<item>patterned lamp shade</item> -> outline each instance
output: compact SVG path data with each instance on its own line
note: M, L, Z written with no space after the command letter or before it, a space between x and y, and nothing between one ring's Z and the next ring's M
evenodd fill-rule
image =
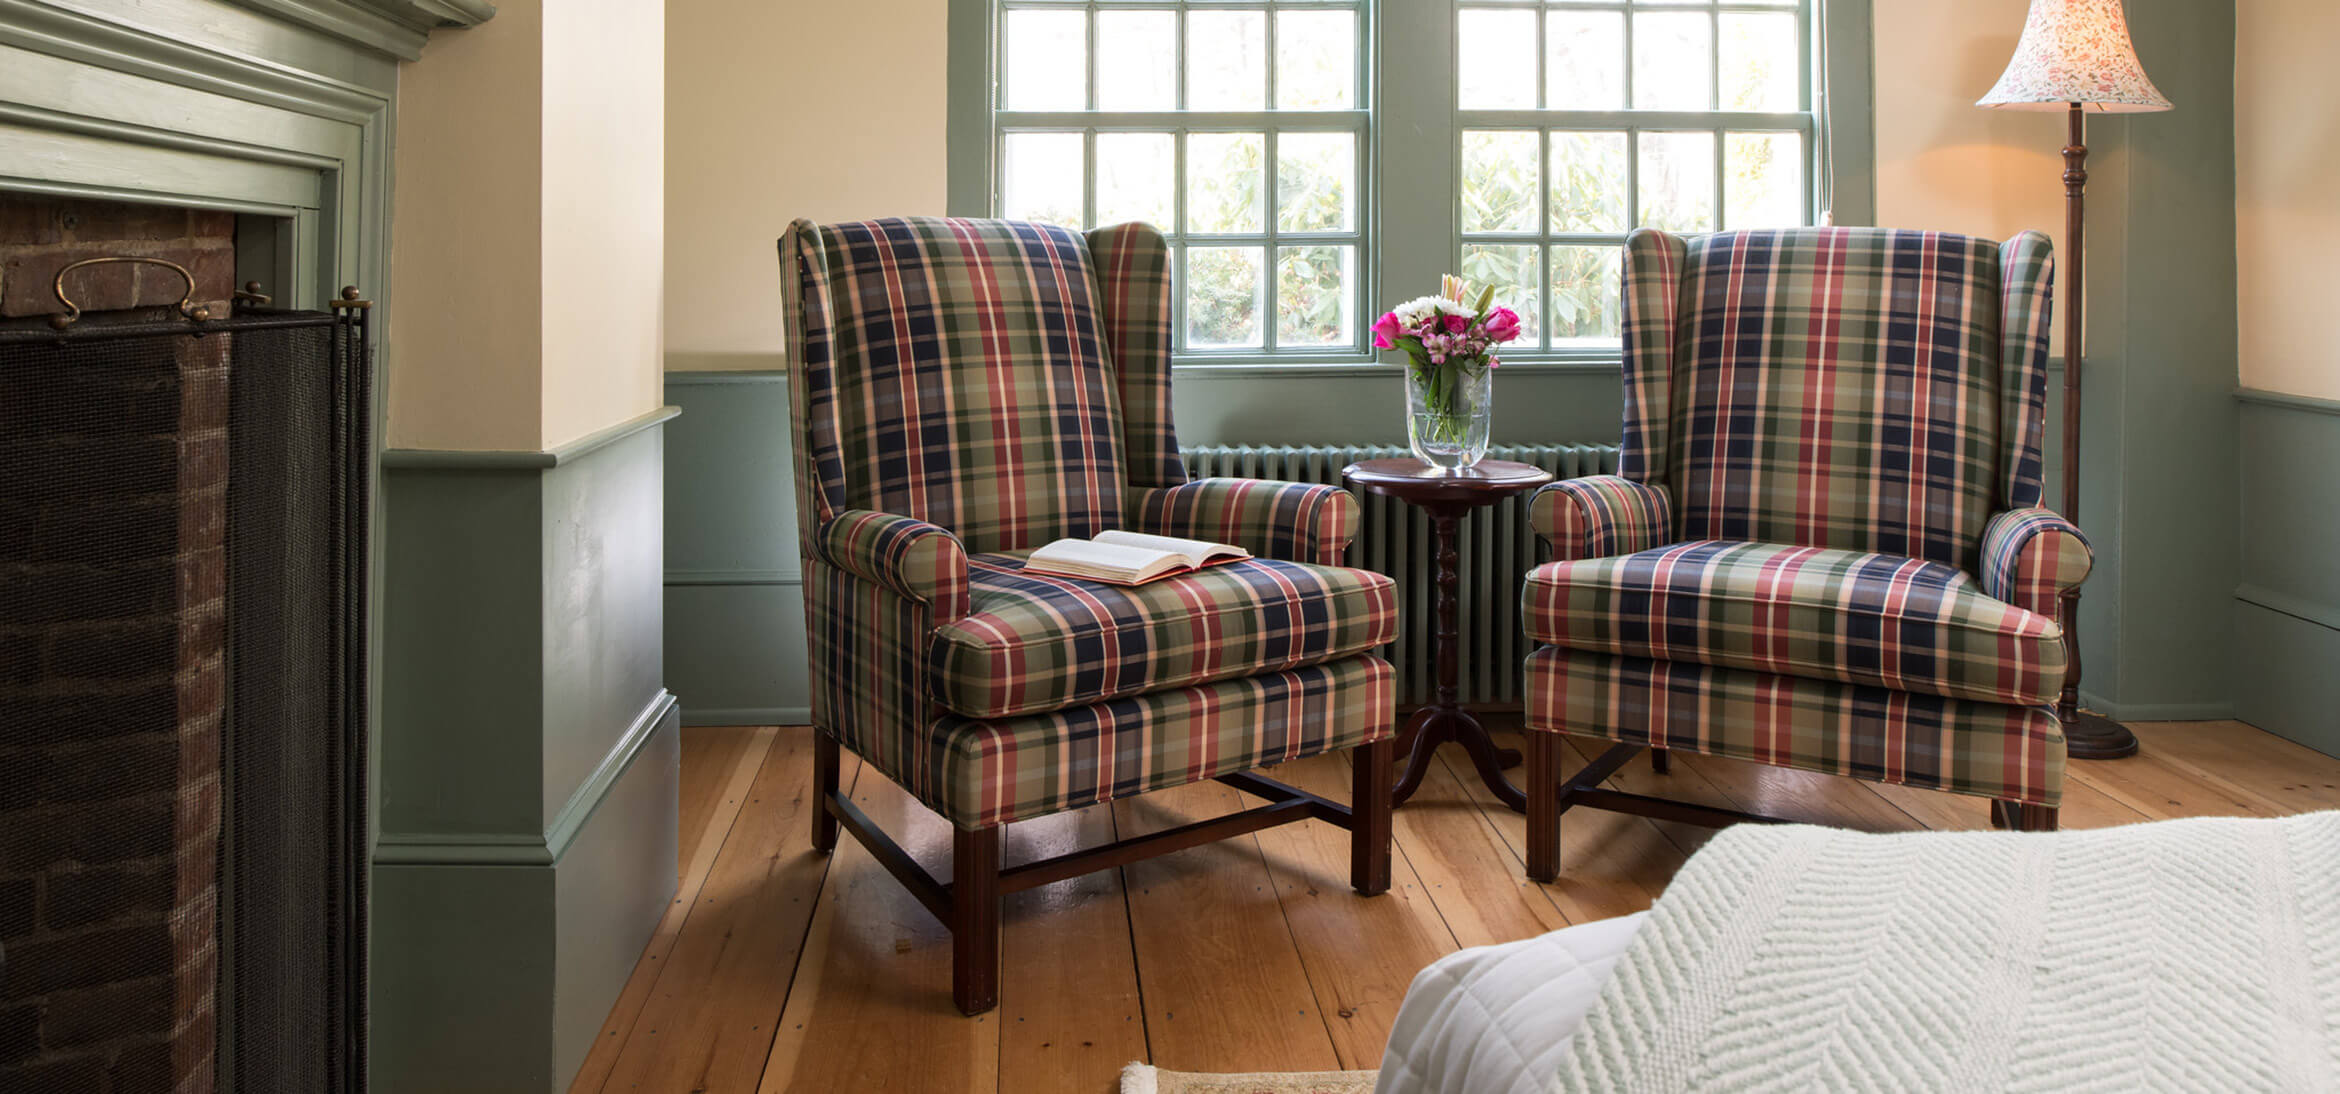
M1994 87L1977 104L1984 107L2019 110L2065 110L2070 103L2101 112L2151 112L2171 109L2172 105L2148 79L2136 55L2126 23L2121 0L2033 0L2013 59Z

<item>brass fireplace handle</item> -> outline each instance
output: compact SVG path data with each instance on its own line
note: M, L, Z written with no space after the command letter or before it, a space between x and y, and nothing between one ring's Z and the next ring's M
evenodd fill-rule
M66 295L65 280L71 272L87 266L117 263L149 264L166 268L178 274L186 282L186 289L176 307L180 315L192 321L201 322L211 319L210 307L191 303L196 288L192 275L186 268L164 259L130 256L109 256L81 260L69 264L59 270L54 280L53 291L56 298L68 311L50 318L51 326L59 330L67 329L81 317L81 308Z

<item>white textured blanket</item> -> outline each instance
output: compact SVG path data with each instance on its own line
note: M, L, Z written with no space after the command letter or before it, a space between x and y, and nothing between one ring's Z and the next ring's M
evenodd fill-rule
M2202 819L2053 834L1941 833L1870 835L1807 827L1729 829L1694 856L1660 899L1561 1062L1560 1091L1955 1090L1959 1091L2340 1090L2340 812L2267 820Z

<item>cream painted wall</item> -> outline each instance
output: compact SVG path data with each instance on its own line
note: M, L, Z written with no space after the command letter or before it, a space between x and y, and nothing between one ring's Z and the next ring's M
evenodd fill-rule
M2333 65L2332 44L2340 41L2340 7L2331 0L2241 0L2237 6L2235 114L2240 382L2246 387L2340 401L2340 346L2330 334L2331 291L2328 258L2340 245L2340 70Z
M664 243L664 20L661 0L500 0L496 16L475 28L436 35L422 59L401 70L391 272L399 305L390 339L388 445L394 448L527 451L551 448L659 407Z
M390 273L398 306L390 331L387 369L387 445L393 448L534 450L541 440L540 327L510 317L538 315L543 289L539 279L541 143L541 11L536 0L502 3L497 16L474 28L437 34L421 60L405 65L399 73Z
M543 77L542 443L547 449L651 411L663 403L660 376L665 206L663 160L665 107L664 14L661 0L545 0Z
M1988 91L2011 58L2029 5L2027 0L1874 0L1877 219L1882 226L1954 231L2001 240L2027 229L2047 232L2061 248L2064 218L2061 151L2066 136L2064 114L1981 109L1974 103Z
M775 242L794 217L826 222L883 215L942 214L945 209L947 0L667 0L668 63L666 160L667 364L672 369L766 369L779 367L783 344Z

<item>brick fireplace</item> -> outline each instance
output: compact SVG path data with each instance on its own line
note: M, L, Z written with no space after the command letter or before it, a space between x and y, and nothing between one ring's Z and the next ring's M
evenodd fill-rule
M306 966L277 951L330 944L346 899L326 875L349 858L324 835L328 825L355 823L331 796L345 791L335 720L344 724L348 643L334 640L344 528L348 439L337 441L333 346L323 316L298 329L185 332L175 309L188 284L163 266L107 264L72 271L66 293L87 313L66 339L48 333L56 271L81 258L123 255L166 259L194 274L194 300L228 316L237 224L230 214L0 194L0 332L17 332L0 346L0 954L0 1091L201 1094L238 1087L229 1074L261 1075L240 1089L323 1089L327 1067L301 1062L285 1071L270 1047L223 1068L236 1003L220 990L241 976L249 990L283 995L276 1008L243 1008L243 1034L313 1039L316 1053L333 1052L325 986L288 988L237 963L235 938L246 938L244 962L298 983L323 979L324 957ZM168 320L160 335L111 336L109 325L150 323Z

